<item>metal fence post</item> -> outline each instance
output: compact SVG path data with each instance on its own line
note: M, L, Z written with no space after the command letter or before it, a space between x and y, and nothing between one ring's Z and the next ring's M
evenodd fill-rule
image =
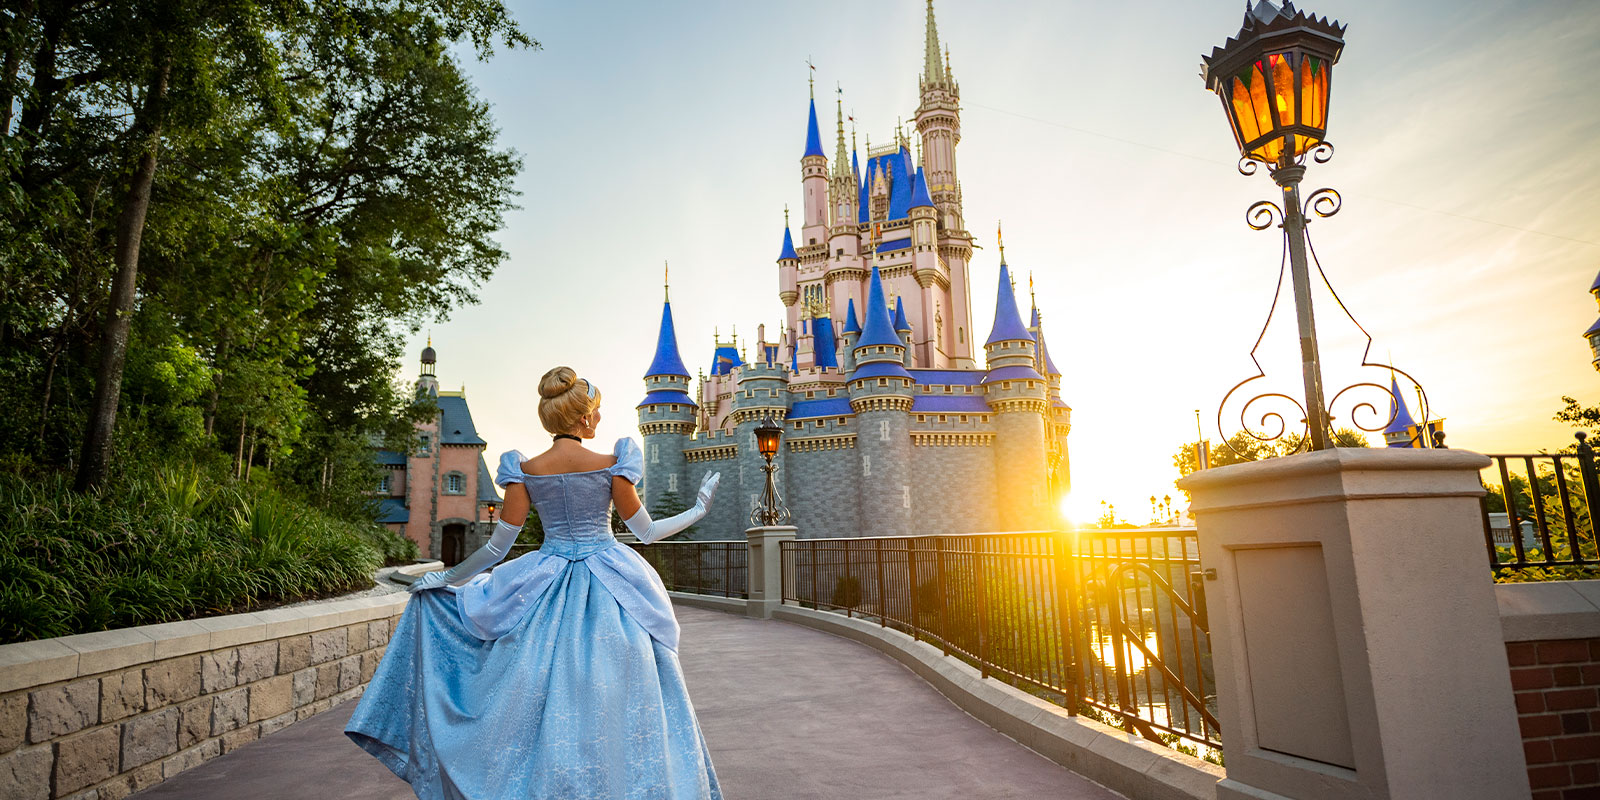
M1591 532L1596 529L1597 511L1600 511L1600 475L1597 475L1594 449L1586 440L1588 435L1580 430L1574 435L1578 442L1577 448L1579 455L1580 469L1584 486L1585 505L1589 513ZM1571 531L1570 535L1575 535L1577 531ZM1574 545L1575 552L1579 549Z

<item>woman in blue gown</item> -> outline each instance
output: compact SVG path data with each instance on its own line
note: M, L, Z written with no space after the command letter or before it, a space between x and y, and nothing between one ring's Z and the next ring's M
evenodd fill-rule
M503 519L488 544L453 568L418 579L385 654L344 732L412 786L420 800L503 800L511 798L643 798L720 800L720 788L684 684L677 654L679 629L667 593L652 567L610 532L609 513L613 501L630 529L646 544L677 532L703 517L719 478L709 475L692 509L672 518L651 521L634 488L642 473L642 453L631 439L618 440L610 457L582 448L581 439L595 436L600 395L594 385L559 366L541 379L540 420L556 437L551 449L529 460L516 450L503 454L495 481L506 490ZM539 513L545 537L541 548L483 574L506 554L532 503Z

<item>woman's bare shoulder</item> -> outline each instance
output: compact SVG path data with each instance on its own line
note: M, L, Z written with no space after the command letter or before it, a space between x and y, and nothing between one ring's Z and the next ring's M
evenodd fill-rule
M521 463L522 472L532 475L556 475L577 472L596 471L609 468L615 464L616 458L609 454L596 453L585 448L580 450L566 450L559 452L551 449L532 457Z

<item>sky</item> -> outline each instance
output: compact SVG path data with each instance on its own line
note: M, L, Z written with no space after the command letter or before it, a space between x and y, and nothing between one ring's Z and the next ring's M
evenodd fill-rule
M512 2L513 16L543 47L462 60L501 128L501 143L522 155L518 205L496 237L511 255L470 305L410 336L398 378L416 374L416 356L431 334L443 389L464 388L491 456L508 449L542 450L550 441L537 420L536 380L551 366L569 364L604 391L600 441L638 435L635 411L660 320L663 262L671 264L671 294L682 355L691 372L708 369L714 329L753 341L757 324L781 320L776 268L786 204L798 210L810 59L827 153L832 153L835 85L862 141L886 142L915 109L924 38L924 2L696 3ZM958 165L968 229L977 237L971 288L976 327L986 330L993 315L999 220L1023 304L1029 273L1074 424L1069 440L1075 510L1116 503L1120 518L1146 522L1149 495L1175 494L1172 453L1196 437L1196 415L1213 441L1240 429L1236 409L1218 426L1218 405L1232 385L1256 373L1249 354L1272 304L1283 248L1280 231L1247 228L1245 208L1279 193L1264 171L1243 177L1220 104L1198 75L1200 56L1239 30L1244 5L1236 0L1152 0L1146 3L938 1L935 16L963 97ZM1588 290L1600 264L1600 5L1590 0L1372 2L1317 0L1301 7L1350 25L1332 80L1328 135L1336 157L1309 168L1302 191L1332 186L1344 197L1341 212L1309 226L1313 248L1338 297L1373 339L1369 361L1392 362L1420 381L1454 448L1525 454L1571 444L1571 429L1551 419L1565 394L1600 403L1600 382L1582 334L1600 314ZM1389 382L1387 370L1360 367L1365 339L1321 285L1314 297L1327 395L1359 381ZM1259 354L1268 390L1302 393L1288 280ZM1389 408L1354 410L1334 407L1335 425L1383 423Z

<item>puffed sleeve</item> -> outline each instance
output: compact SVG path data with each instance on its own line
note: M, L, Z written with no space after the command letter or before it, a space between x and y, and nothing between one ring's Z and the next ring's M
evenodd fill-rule
M642 477L643 463L643 455L638 445L630 438L622 438L617 441L613 453L617 459L611 470L613 476L621 476L627 479L630 483L637 484Z
M526 460L519 450L510 450L501 456L497 473L494 480L495 484L503 488L512 483L523 483L526 475L521 468L522 462Z

